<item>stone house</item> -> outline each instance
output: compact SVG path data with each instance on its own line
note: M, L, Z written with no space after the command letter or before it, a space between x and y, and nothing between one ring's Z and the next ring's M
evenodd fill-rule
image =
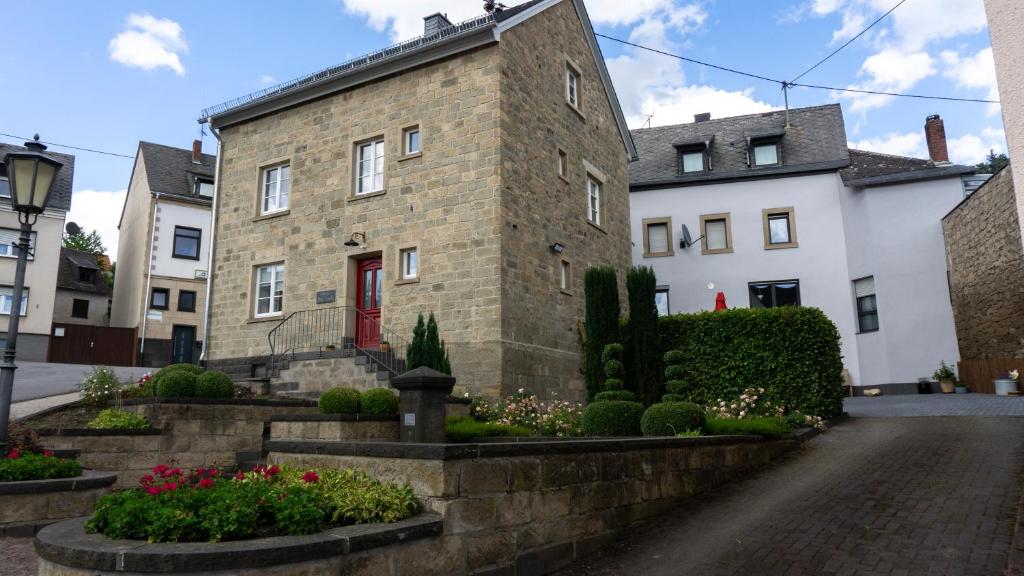
M53 317L53 323L80 324L98 326L109 326L111 301L111 289L104 278L105 271L102 263L97 255L68 248L61 248Z
M63 164L53 185L46 210L38 217L31 234L30 249L25 278L25 291L22 298L17 355L19 360L45 362L47 357L50 330L54 314L54 306L65 219L71 205L75 160L75 156L47 151L44 153ZM20 238L19 216L10 205L10 191L4 159L8 153L27 150L20 146L0 143L0 349L5 345L9 316L13 308L12 291L15 276L17 253L11 244Z
M454 25L439 13L426 18L423 36L283 85L204 111L202 122L209 122L221 138L208 364L254 371L268 360L270 331L302 321L319 322L302 342L281 343L276 353L348 347L378 358L382 341L400 355L419 313L435 313L460 386L498 395L521 387L582 399L580 326L583 318L583 272L592 265L611 265L623 272L629 265L627 163L636 154L582 0L535 0Z
M190 150L146 142L140 142L118 227L119 237L116 280L114 286L110 325L114 327L137 328L139 336L138 356L143 366L161 366L171 363L198 361L204 327L203 318L211 236L211 208L216 157L202 153L202 143L197 139Z
M658 303L661 313L691 312L714 309L717 292L724 292L729 307L814 306L823 310L838 327L849 380L855 387L884 386L888 392L915 391L918 378L930 376L941 360L956 361L957 345L947 284L941 217L965 197L964 177L974 168L949 164L941 117L928 117L925 127L931 158L926 160L848 149L841 107L836 104L717 119L699 114L692 123L633 131L641 159L630 167L633 262L654 267L659 282Z

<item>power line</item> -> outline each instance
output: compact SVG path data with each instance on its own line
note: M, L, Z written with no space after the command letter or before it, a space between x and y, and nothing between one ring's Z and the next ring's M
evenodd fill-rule
M900 0L896 5L880 16L860 32L838 48L821 60L813 65L788 83L792 85L801 78L815 69L863 35L903 4L907 0Z
M929 95L910 94L847 88L831 87L827 86L796 83L790 82L788 86L797 86L801 87L836 91L889 96L912 98L964 102L1000 104L1000 101L981 99L963 98Z
M82 147L46 141L41 141L41 143L48 145L53 146L100 154L123 158L134 159L134 156L127 155L105 151ZM0 133L1 136L7 137L24 141L29 141L33 139L5 133Z

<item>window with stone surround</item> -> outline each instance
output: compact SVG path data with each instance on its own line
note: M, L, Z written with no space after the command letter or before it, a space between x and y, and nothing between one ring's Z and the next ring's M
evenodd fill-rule
M557 148L557 170L560 177L564 179L568 179L568 164L567 153L562 148Z
M570 63L566 61L565 68L565 94L566 102L574 108L580 109L580 94L579 94L581 75L578 69Z
M587 179L587 201L588 203L587 220L596 225L601 225L602 221L602 183L592 175L588 174Z
M412 126L403 130L403 156L412 156L419 155L422 151L420 130L418 126Z
M197 293L194 291L180 290L178 296L178 302L177 307L178 311L187 312L195 312L196 306Z
M288 163L263 169L261 176L261 190L260 213L267 214L287 210L289 205L290 169Z
M796 232L795 211L793 207L763 209L762 214L765 249L794 248L798 247Z
M561 260L560 263L559 286L561 291L566 293L570 292L572 285L572 272L571 263L566 260Z
M259 266L255 269L254 280L255 289L254 310L254 317L259 318L281 315L283 309L284 263Z
M662 218L643 219L644 257L649 257L672 256L674 253L672 244L671 223L671 217L666 217Z
M412 280L418 278L418 252L416 248L409 248L400 250L401 280Z
M384 141L382 138L357 144L356 179L356 195L384 191Z
M89 308L90 300L82 299L73 299L71 316L75 318L84 319L88 319Z
M729 253L733 251L731 233L731 215L727 213L702 215L700 219L701 233L703 237L702 250L702 254L708 254Z

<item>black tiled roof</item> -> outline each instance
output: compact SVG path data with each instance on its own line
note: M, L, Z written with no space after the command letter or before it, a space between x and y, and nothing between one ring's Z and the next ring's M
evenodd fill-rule
M785 111L777 111L662 127L631 130L640 158L630 166L630 185L634 187L680 184L837 169L847 166L850 160L841 108L838 103L790 110L790 126L786 126ZM781 166L750 168L747 163L748 138L781 136ZM711 171L684 175L679 172L677 145L709 141Z
M192 151L143 141L138 145L143 158L150 191L211 203L213 199L196 195L194 188L194 178L198 176L212 180L215 173L216 155L201 154L201 164L192 163Z
M495 10L495 20L502 22L531 7L539 3L544 0L531 0L499 11Z
M62 168L58 173L47 206L49 208L69 211L71 206L75 157L72 155L54 152L47 149L44 154L62 163ZM21 152L28 151L26 147L10 144L0 143L0 163L9 152Z
M62 247L57 280L57 288L82 292L86 292L103 295L110 295L110 289L104 280L101 268L98 264L96 255L81 251ZM83 282L79 280L79 268L86 268L94 270L92 282Z
M905 182L971 174L975 173L976 169L969 166L953 164L936 164L930 160L893 155L861 150L850 149L850 166L840 171L844 184L853 187L860 187Z

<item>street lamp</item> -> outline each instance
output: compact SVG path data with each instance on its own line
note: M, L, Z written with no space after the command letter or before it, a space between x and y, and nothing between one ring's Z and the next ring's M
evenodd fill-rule
M7 434L14 381L16 344L19 326L21 305L32 227L36 222L39 214L44 211L57 174L62 167L61 163L41 153L46 149L36 134L34 141L25 143L25 151L8 153L5 158L12 208L18 214L20 225L20 237L17 245L17 260L6 346L0 366L0 459L7 456Z

